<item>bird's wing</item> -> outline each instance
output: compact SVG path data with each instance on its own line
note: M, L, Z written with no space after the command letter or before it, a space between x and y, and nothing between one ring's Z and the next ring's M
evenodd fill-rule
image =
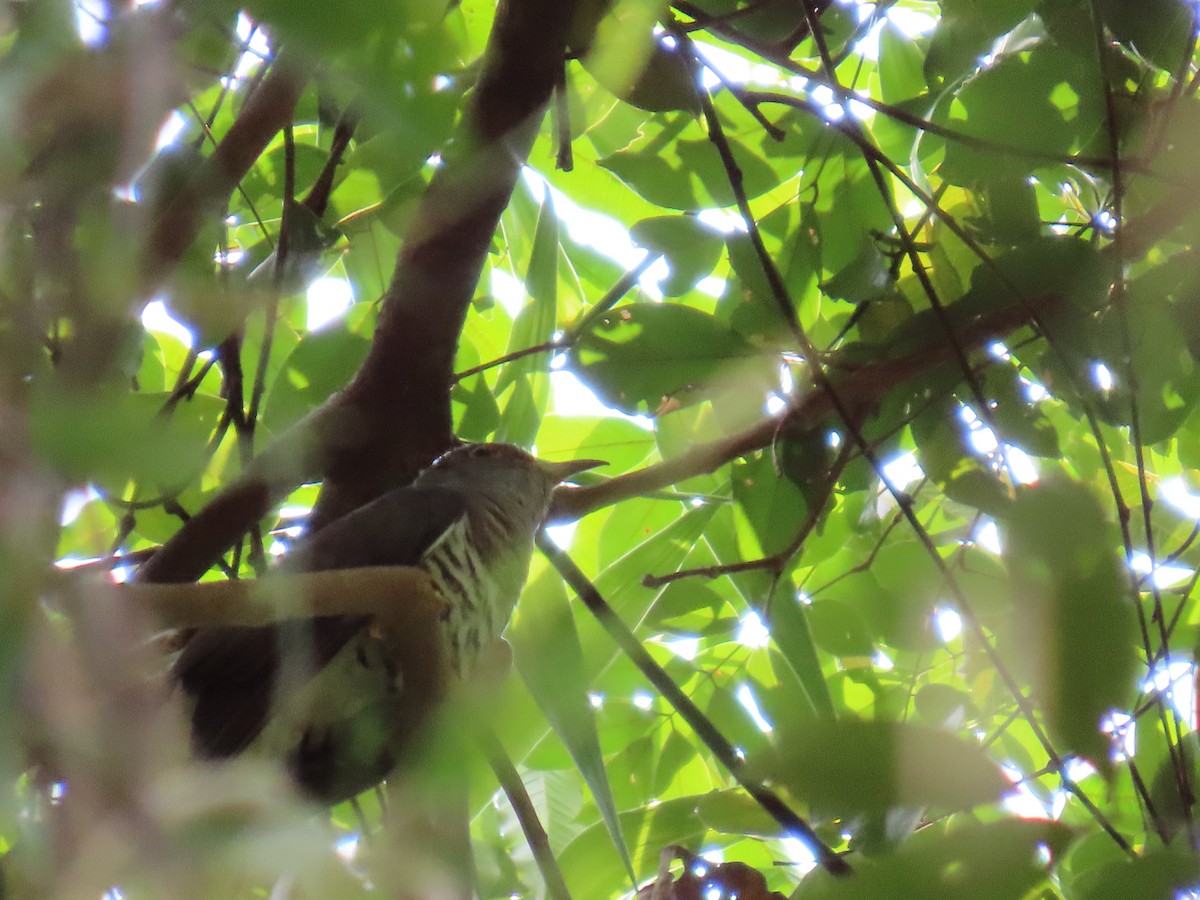
M299 542L277 568L286 572L317 571L374 566L414 565L448 528L466 513L466 499L460 491L440 486L414 485L392 491L337 520Z
M365 617L339 616L286 621L271 627L219 627L198 629L188 638L173 668L173 675L192 701L192 727L195 750L202 755L216 757L234 755L249 746L262 730L271 713L273 695L284 655L299 671L316 672L329 662L364 624ZM416 485L394 490L301 540L276 569L285 572L317 571L371 566L412 565L466 512L466 498L459 492L445 487Z

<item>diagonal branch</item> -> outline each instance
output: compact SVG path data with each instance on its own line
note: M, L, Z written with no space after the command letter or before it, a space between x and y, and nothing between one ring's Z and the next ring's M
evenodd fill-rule
M351 509L390 487L405 482L454 441L449 398L457 342L494 233L536 137L561 70L574 3L551 0L510 0L499 5L479 80L441 167L426 191L400 252L367 358L338 401L361 414L364 429L336 449L315 515L318 523Z
M267 448L238 482L227 488L183 526L138 573L141 581L182 581L195 579L238 537L302 480L325 479L324 489L309 526L315 528L411 479L430 460L453 443L449 397L456 345L495 230L532 146L561 67L567 31L577 0L504 0L499 5L479 79L443 163L425 193L400 252L367 358L349 386Z
M148 238L142 261L142 294L147 297L171 273L198 235L206 217L219 211L277 133L291 121L296 104L307 79L299 59L285 49L279 55L261 82L248 99L228 131L192 179L159 215Z
M743 430L709 443L699 444L671 459L583 488L558 488L550 522L571 521L595 510L635 496L648 494L697 475L711 472L733 459L769 445L785 423L802 430L814 428L836 411L828 391L814 390L802 396L783 412L761 420ZM941 340L931 345L923 345L893 359L883 355L831 381L842 403L853 410L876 407L888 393L953 359L956 352L949 341ZM966 350L976 349L1030 323L1029 307L1044 314L1064 300L1058 295L1046 295L1001 308L960 327L956 333L959 345Z

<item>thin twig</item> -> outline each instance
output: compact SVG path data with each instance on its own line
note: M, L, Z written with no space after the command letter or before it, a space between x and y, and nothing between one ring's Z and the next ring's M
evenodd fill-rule
M696 705L674 682L664 669L655 662L636 637L606 602L597 589L565 552L558 548L543 532L538 532L537 545L623 652L682 717L713 754L756 802L790 834L801 840L810 848L820 865L833 875L843 876L851 874L851 869L842 856L825 843L807 822L793 810L771 789L745 775L743 762L735 749Z
M570 900L571 896L532 801L517 770L495 733L486 728L479 728L477 736L485 756L514 810L543 879L548 896L554 900Z

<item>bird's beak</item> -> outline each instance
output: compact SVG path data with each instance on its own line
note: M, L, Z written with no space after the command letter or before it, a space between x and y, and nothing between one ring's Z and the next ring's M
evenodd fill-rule
M574 460L555 462L538 459L537 466L548 479L555 483L562 482L583 471L608 464L606 461L592 459Z

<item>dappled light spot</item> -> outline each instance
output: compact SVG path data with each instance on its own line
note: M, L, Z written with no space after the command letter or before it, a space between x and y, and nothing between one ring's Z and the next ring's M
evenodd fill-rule
M663 640L662 645L681 658L690 661L694 660L699 652L700 640L698 637L683 637L669 640Z
M170 335L178 340L187 347L192 347L195 342L195 336L189 328L173 318L162 300L154 300L146 305L141 317L142 324L148 331L159 332Z
M307 310L306 325L309 331L317 331L340 320L354 303L354 292L350 283L342 278L327 277L317 279L306 291Z
M188 128L188 119L180 111L172 111L158 132L155 141L155 150L160 151L176 143Z
M63 497L60 508L59 524L64 527L73 523L83 510L85 506L101 496L91 484L83 488L70 490Z
M1195 573L1191 568L1167 563L1152 565L1149 555L1140 551L1134 553L1130 559L1130 569L1135 573L1141 576L1149 576L1147 580L1157 589L1163 590L1183 584L1192 578Z
M1102 391L1106 393L1112 391L1115 386L1115 379L1111 371L1108 366L1101 362L1094 362L1092 366L1091 372L1093 383Z
M1121 762L1133 759L1136 749L1137 720L1126 712L1114 710L1101 721L1101 730L1111 735L1113 739L1113 747L1112 754L1114 762Z
M760 649L768 646L770 639L770 633L757 612L749 611L741 618L735 640L742 645L754 649Z
M1188 729L1194 731L1197 726L1195 697L1196 673L1195 661L1174 655L1156 663L1143 683L1143 690L1156 692L1161 695Z
M545 528L546 535L561 549L566 550L570 548L575 531L578 523L574 521L562 524L549 526Z
M939 636L943 642L950 642L961 636L963 624L961 615L955 610L949 607L940 607L934 611L935 627Z
M764 733L769 733L775 730L760 708L752 688L747 684L741 684L737 689L735 696L741 706L751 718L759 730Z
M335 843L335 851L338 857L345 862L352 862L357 857L360 843L360 837L356 832L339 838Z
M902 454L883 464L882 469L882 474L894 489L901 490L923 477L924 473L917 462L915 454L908 452Z
M1003 547L998 526L994 520L986 518L980 521L970 539L980 547L997 556L1003 552Z
M1167 503L1191 519L1200 520L1200 494L1194 493L1188 489L1188 483L1182 478L1176 477L1163 481L1160 487L1160 496Z

